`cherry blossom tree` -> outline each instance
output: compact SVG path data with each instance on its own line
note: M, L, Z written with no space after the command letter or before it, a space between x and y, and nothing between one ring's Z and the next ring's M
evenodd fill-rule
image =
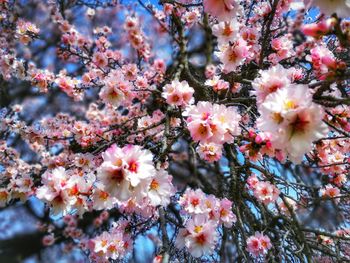
M349 181L350 139L350 27L350 1L309 0L161 0L157 1L89 0L0 0L0 196L1 216L0 262L21 262L29 258L38 262L53 262L62 257L71 262L350 262L350 186Z

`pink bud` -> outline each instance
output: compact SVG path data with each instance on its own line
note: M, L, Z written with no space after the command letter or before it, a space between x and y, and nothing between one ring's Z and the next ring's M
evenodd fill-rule
M256 133L252 130L249 131L249 136L250 138L254 138L256 134L254 134Z
M247 150L247 146L245 145L241 146L240 145L239 149L242 153L246 151Z
M267 141L266 144L267 149L268 148L272 148L272 144L271 141Z
M255 137L255 141L257 144L261 144L263 141L263 140L260 135L258 135Z
M48 235L47 235L42 238L42 244L45 246L50 246L54 244L55 240L54 235L52 234Z

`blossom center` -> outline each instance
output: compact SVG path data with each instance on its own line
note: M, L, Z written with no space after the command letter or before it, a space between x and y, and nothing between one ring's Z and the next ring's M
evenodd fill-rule
M191 200L191 203L193 206L197 206L199 203L199 199L197 198L195 198Z
M278 124L282 123L283 122L283 118L281 114L282 113L276 112L274 113L272 113L272 120Z
M200 125L198 128L198 133L202 135L204 135L208 133L207 127L205 125L201 124Z
M158 190L159 188L159 183L154 179L153 179L150 185L150 188L153 190Z
M296 133L304 133L306 130L310 122L307 116L301 116L297 115L296 119L290 124L292 128L292 135Z
M102 190L99 194L99 198L105 201L105 199L106 201L108 197L108 193L103 191Z
M284 106L285 110L297 109L295 108L297 108L297 104L293 101L291 100L287 100L284 102Z
M234 49L232 48L231 47L231 51L228 57L230 62L235 62L236 61L238 57Z
M206 236L204 234L200 234L200 235L196 237L196 242L201 245L205 244L206 240Z
M128 170L132 172L136 173L138 169L138 165L137 162L133 161L132 160L129 164L129 166Z
M225 25L222 35L223 33L223 35L228 37L229 36L233 33L233 31L230 26L229 24L225 23Z
M112 180L113 180L119 183L123 181L124 177L124 174L122 169L117 169L113 170L111 174Z
M204 226L198 226L200 225L196 226L195 225L194 232L196 233L200 233L202 231L203 227Z

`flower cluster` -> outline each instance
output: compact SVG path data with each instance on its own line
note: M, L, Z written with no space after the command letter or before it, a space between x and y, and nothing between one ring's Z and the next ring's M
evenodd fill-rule
M328 79L326 78L331 78L337 75L339 71L344 71L346 64L342 61L337 59L331 51L324 45L318 45L313 48L310 51L311 55L306 58L311 62L313 67L315 71L316 76L321 80Z
M252 175L247 179L248 189L252 190L255 197L258 201L266 205L273 203L278 199L280 192L280 190L273 184L267 181L260 181L258 177L256 175Z
M225 73L229 73L234 71L245 62L249 58L250 54L249 50L250 48L248 44L244 39L239 37L236 40L231 43L219 46L219 50L216 54L220 60L223 64L223 72Z
M247 251L253 255L255 257L257 257L266 254L272 247L271 241L269 237L259 232L256 232L255 235L251 236L247 239Z
M110 260L114 260L121 259L132 250L133 244L132 238L128 230L128 221L119 221L114 223L112 227L108 232L106 230L99 235L88 241L87 247L91 253L90 258L93 262L107 262Z
M289 71L279 64L275 65L267 70L259 70L260 76L253 81L252 86L255 90L251 94L256 96L258 105L262 104L267 96L272 93L282 88L289 86L291 83L290 77L285 73Z
M131 91L131 85L128 80L125 79L124 76L121 71L114 71L109 74L109 76L104 80L105 85L101 90L99 95L102 100L106 103L108 103L116 107L120 106L121 105L126 105L130 100L131 94L130 89Z
M153 128L150 127L153 125L159 123L161 123L164 118L164 113L158 110L153 112L152 116L147 115L143 117L138 119L138 127L142 130L144 130L143 134L139 136L141 137L142 139L144 135L153 135L155 140L159 139L163 136L164 132L164 125L160 125ZM171 118L171 124L172 124L177 121L173 118Z
M145 150L138 146L130 145L120 148L113 144L107 151L102 154L103 161L97 172L97 176L89 172L91 168L91 160L89 156L76 156L75 164L80 170L73 169L67 170L62 167L58 167L52 170L47 171L42 177L42 185L36 191L36 196L47 203L52 207L52 213L57 215L62 213L64 215L75 210L80 215L92 209L98 210L107 209L111 209L117 205L122 210L130 213L135 212L140 214L146 217L152 215L152 211L159 205L166 206L170 203L170 197L176 192L171 182L172 178L164 169L156 170L153 164L153 156L149 151Z
M0 207L6 207L11 200L19 199L24 202L35 193L34 178L31 176L32 172L39 172L41 167L39 165L32 167L21 159L19 152L12 148L8 147L5 142L0 140L0 152L1 164L0 166L5 167L5 169L0 169L0 181L1 185L0 190Z
M212 195L206 195L199 189L195 190L187 189L180 199L179 202L182 208L182 214L189 216L191 217L185 222L185 227L180 229L179 233L176 240L176 244L177 248L181 249L185 247L194 257L199 257L212 254L217 243L218 239L218 234L217 229L221 223L226 227L231 227L236 221L236 217L232 211L232 202L225 198L221 200Z
M87 197L90 191L95 180L95 176L92 174L86 174L83 176L76 174L71 174L62 167L59 167L51 171L47 171L42 177L42 183L43 185L36 190L36 196L40 199L48 203L52 208L52 214L57 215L61 213L64 215L71 211L73 209L77 209L79 214L83 214L87 209L88 204Z
M327 184L325 187L320 190L320 194L322 197L334 199L334 201L338 201L337 200L336 198L340 195L340 191L339 188L334 186L330 184Z
M125 21L124 28L128 34L128 38L132 46L138 51L141 56L147 60L150 56L151 49L149 44L146 40L146 38L143 32L142 33L140 22L138 18L129 16L130 17L127 17Z
M348 205L350 146L349 65L350 21L345 18L349 13L349 1L303 0L266 1L210 0L190 0L162 1L157 5L128 1L93 1L85 6L74 1L61 5L54 1L23 1L0 0L0 207L15 206L33 214L38 223L42 245L69 252L77 248L82 249L92 262L124 261L133 248L137 258L137 240L141 237L154 242L154 262L183 260L193 257L202 260L239 260L241 254L248 261L286 261L305 257L306 249L293 254L294 247L307 248L315 255L311 260L348 260L350 256L348 228L332 232L316 230L312 225L294 231L293 227L306 215L313 216L323 206L334 205L334 213L346 211ZM319 5L321 14L310 19L308 10L313 5ZM44 218L32 204L34 199L45 204ZM350 218L346 213L335 216L342 226L349 224Z
M171 82L171 83L164 86L162 95L166 100L166 102L170 105L182 107L184 107L188 105L193 104L194 100L193 96L194 92L194 89L188 85L187 81L178 82L180 81L176 80L175 80Z
M114 144L102 154L103 162L99 168L97 174L97 182L100 183L97 190L99 196L105 196L106 201L110 200L109 197L116 202L127 204L134 203L144 206L150 205L154 206L162 205L166 206L170 202L170 198L174 193L174 189L171 183L171 177L166 171L162 170L157 171L154 166L153 161L153 156L151 152L135 145L128 145L121 148Z
M274 53L273 53L269 56L269 60L274 63L277 63L284 59L286 59L291 57L296 54L295 53L293 49L293 43L290 35L285 35L283 36L278 38L274 38L271 42L272 49L276 52Z
M347 152L348 154L347 140L337 139L339 140L331 140L327 141L327 140L319 142L316 146L317 152L317 156L319 160L319 164L323 173L329 175L332 182L338 186L342 186L346 181L347 168L346 164L348 159Z
M332 116L328 116L327 120L333 125L342 129L345 131L350 132L350 121L349 123L350 117L350 110L349 112L350 106L345 106L341 105L331 109Z
M26 45L31 41L39 34L39 30L36 25L30 22L21 20L17 22L17 30L16 32L20 42L25 45Z
M221 79L220 78L219 76L214 76L213 78L206 81L205 84L212 87L215 92L225 91L229 89L230 88L230 84L228 82Z
M326 136L328 131L327 127L322 121L324 114L323 108L312 101L312 95L308 87L304 85L290 85L266 96L264 103L261 104L260 109L261 115L257 122L257 126L262 131L272 133L271 141L274 148L282 150L293 162L300 162L304 154L312 149L312 142Z
M196 106L190 106L186 109L185 116L187 116L187 125L193 140L198 141L202 143L216 143L220 144L227 143L232 143L234 138L233 136L239 134L240 130L239 126L240 116L237 112L235 108L217 104L211 104L210 102L206 102L200 101Z
M272 146L271 140L272 134L268 133L269 132L263 133L265 132L256 133L252 130L250 130L247 135L245 139L248 142L239 147L239 150L247 156L250 160L255 161L262 159L264 155L272 157L276 157L279 161L283 161L284 159L283 153L281 151L277 150L273 147Z

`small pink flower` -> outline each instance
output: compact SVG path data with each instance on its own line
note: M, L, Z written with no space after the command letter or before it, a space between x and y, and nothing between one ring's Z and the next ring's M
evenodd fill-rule
M174 6L171 4L167 3L166 2L163 6L164 13L168 15L172 15L171 14L173 11Z
M153 64L154 69L159 73L164 74L166 70L166 65L164 60L162 59L156 59Z
M291 83L290 79L285 75L286 69L284 68L279 63L278 65L274 66L267 70L261 70L259 71L260 77L256 78L253 82L252 85L254 89L255 90L251 93L257 96L257 102L259 105L264 102L265 98L270 94L278 90L279 89L290 85Z
M216 66L212 64L210 64L206 66L205 73L206 78L210 79L214 77L216 72Z
M235 19L229 22L221 22L217 24L215 24L212 28L213 33L218 39L218 43L220 44L224 44L229 42L230 40L231 42L234 41L239 35L239 24Z
M267 205L276 201L278 197L280 192L278 188L269 182L259 182L255 185L254 192L254 196L261 202Z
M201 214L208 210L204 202L205 198L205 194L199 189L198 189L194 191L188 188L180 199L179 203L183 206L185 211L190 214Z
M185 226L185 229L180 229L180 231L176 241L177 247L180 248L186 247L193 257L201 257L204 255L209 255L213 253L218 239L218 234L216 230L216 225L212 222L207 220L207 218L203 215L196 215L195 217L188 220Z
M213 143L209 143L207 144L199 144L199 145L197 149L198 152L200 157L204 160L205 160L209 162L214 162L220 160L220 159L222 155L222 145Z
M229 89L230 85L229 83L221 79L220 78L219 76L215 76L211 79L206 81L205 84L212 87L215 92L219 92L220 91Z
M248 188L251 189L255 189L256 185L260 182L259 181L258 177L254 174L250 176L249 176L247 180Z
M137 65L135 64L127 64L122 66L122 71L126 80L132 81L136 79L138 71Z
M250 49L246 41L241 38L239 38L231 44L224 45L219 47L220 51L216 53L220 60L223 65L223 72L225 73L229 73L235 71L239 66L243 64L250 55L249 49Z
M50 246L54 244L55 240L55 238L53 234L48 234L50 235L45 235L42 239L42 244L45 246Z
M220 201L219 216L220 222L224 224L225 227L231 227L237 220L236 216L232 211L232 202L226 198L225 198Z
M139 146L133 145L127 145L120 149L117 145L113 145L105 151L102 155L104 161L98 170L97 178L101 183L103 187L103 191L116 198L120 201L126 201L133 197L141 201L146 195L146 187L140 187L148 183L155 174L155 169L152 161L153 157L151 152L143 149Z
M104 53L98 52L94 54L93 59L93 63L98 67L103 68L107 66L108 64L108 60L107 56Z
M340 195L340 191L338 187L335 187L330 184L327 184L325 187L320 190L321 196L331 198L335 198L339 196Z

